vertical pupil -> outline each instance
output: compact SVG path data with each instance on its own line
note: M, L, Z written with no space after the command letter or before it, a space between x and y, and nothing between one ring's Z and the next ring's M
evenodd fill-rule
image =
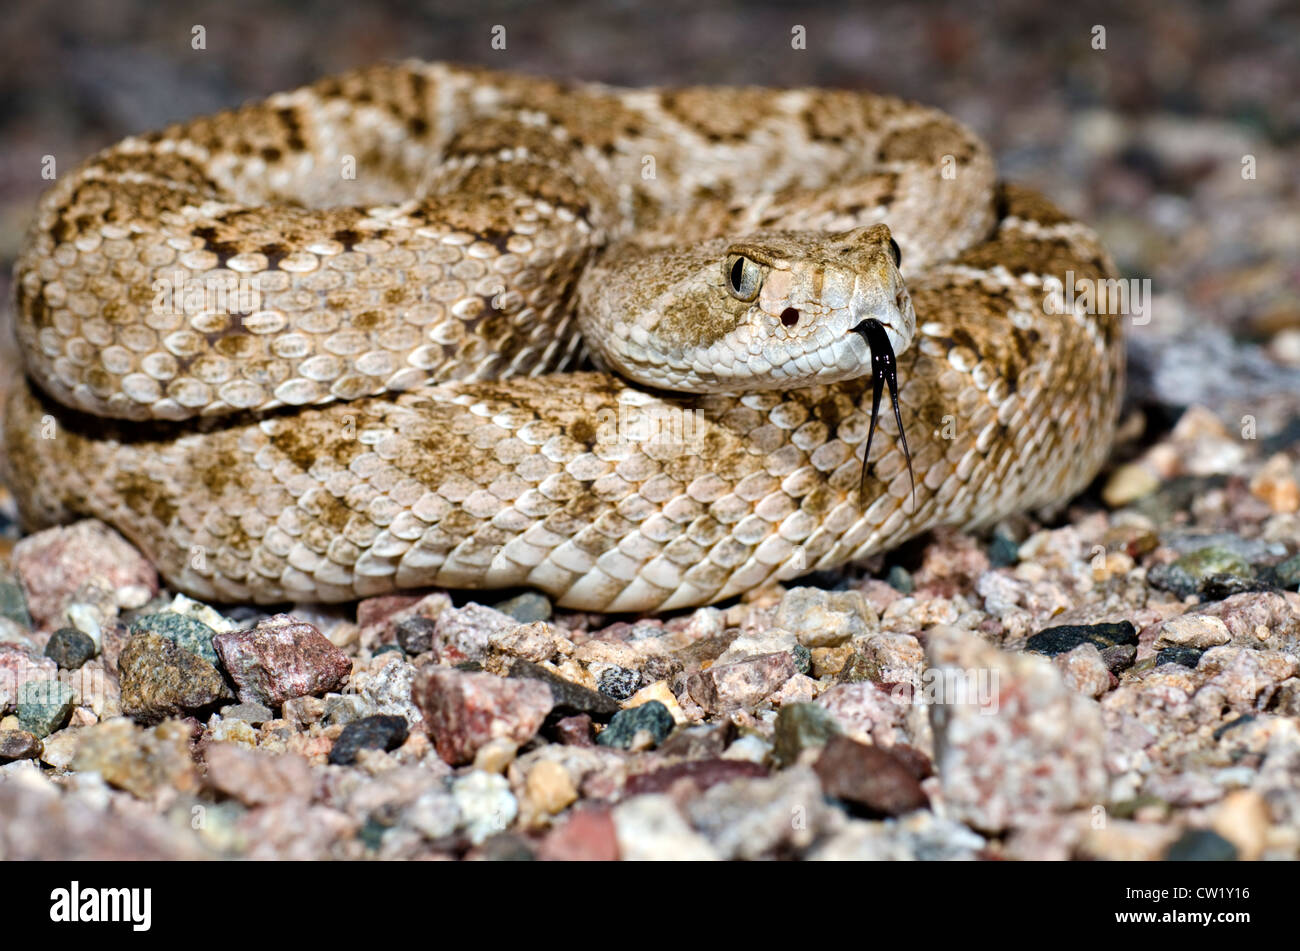
M733 287L737 292L741 292L741 282L743 274L743 269L744 259L738 257L731 270L731 282Z

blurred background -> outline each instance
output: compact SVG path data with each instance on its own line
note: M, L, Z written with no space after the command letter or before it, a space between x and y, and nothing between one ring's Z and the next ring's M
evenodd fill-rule
M1152 321L1132 335L1131 400L1147 411L1135 433L1149 441L1193 403L1204 404L1230 426L1246 412L1256 417L1261 435L1291 446L1300 437L1300 4L1271 0L1151 4L1122 0L1098 3L970 2L706 3L677 0L577 0L551 5L504 0L396 2L224 0L161 4L139 0L9 0L0 21L0 288L6 326L12 309L11 266L38 193L42 156L55 155L61 171L119 137L378 60L418 56L623 84L746 83L837 86L889 92L939 106L963 119L992 144L1005 176L1039 187L1067 210L1098 227L1126 275L1153 281ZM791 49L791 30L805 27L807 49ZM493 27L505 27L505 50L492 48ZM194 26L204 27L205 49L191 47Z

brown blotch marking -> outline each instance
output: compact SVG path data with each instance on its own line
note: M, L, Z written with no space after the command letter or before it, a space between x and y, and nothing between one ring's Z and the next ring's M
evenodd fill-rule
M203 464L193 469L197 478L206 488L214 501L220 498L229 486L234 485L237 490L241 487L241 481L239 477L241 458L240 454L232 450L216 448L209 448L201 454L192 454L189 461L196 462L196 457L201 458Z
M268 269L277 269L280 263L290 252L290 248L282 243L274 242L260 246L258 250L266 259Z
M176 505L167 495L164 489L153 480L138 472L118 471L112 478L113 491L119 495L127 507L138 514L152 516L162 527L170 524L178 509Z
M756 89L734 88L688 87L664 92L661 101L664 109L680 121L712 142L737 141L747 138L758 124L770 114L772 105L770 92Z
M301 120L296 109L287 107L276 110L276 115L283 126L287 145L290 151L305 151L308 145L303 137Z
M342 420L345 415L357 415L357 426L361 427L361 418L365 412L364 404L353 403L335 415L323 415L310 421L300 417L290 425L283 425L269 438L272 445L306 473L319 459L331 459L344 468L365 449L357 439L345 437Z
M334 231L332 235L333 240L337 241L343 245L346 251L351 251L356 244L364 240L365 236L361 233L351 228L342 228Z
M878 148L878 160L884 162L914 162L936 164L946 155L953 155L958 162L966 162L976 153L976 147L969 137L958 127L948 122L936 119L918 126L896 130L888 135Z
M568 436L589 451L594 447L597 435L597 427L589 419L581 418L573 421L567 431Z
M392 326L393 322L392 315L386 312L377 310L371 310L356 314L351 320L351 324L355 329L367 331L381 330Z
M998 219L1010 216L1038 222L1045 225L1052 225L1069 222L1073 220L1040 194L1024 187L1003 183L998 186L994 198L996 211Z

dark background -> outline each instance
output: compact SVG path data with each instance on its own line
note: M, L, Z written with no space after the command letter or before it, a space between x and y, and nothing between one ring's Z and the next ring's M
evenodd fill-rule
M821 4L578 1L559 4L511 2L289 2L112 0L9 1L0 17L0 294L6 325L12 305L9 270L42 183L41 156L54 154L62 172L90 152L123 136L373 61L414 56L618 83L708 83L817 84L886 91L943 107L971 125L993 145L1005 176L1040 187L1065 208L1098 227L1126 274L1154 282L1153 321L1133 333L1133 394L1173 409L1200 401L1230 419L1244 408L1257 414L1265 432L1295 417L1300 367L1300 4L1266 0L1227 3L887 2ZM791 27L806 27L807 49L791 49ZM206 50L191 49L193 25L206 27ZM506 27L507 49L491 49L492 27ZM1243 156L1255 156L1257 179L1241 179ZM1093 49L1095 26L1105 27L1106 49Z

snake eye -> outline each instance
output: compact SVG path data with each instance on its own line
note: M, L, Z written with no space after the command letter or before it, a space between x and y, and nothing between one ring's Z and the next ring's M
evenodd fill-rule
M753 301L758 295L761 285L761 269L756 262L742 255L732 255L727 259L725 267L725 279L730 293L739 300L745 302Z
M897 242L891 237L890 242L891 250L897 267L901 268L901 250Z

